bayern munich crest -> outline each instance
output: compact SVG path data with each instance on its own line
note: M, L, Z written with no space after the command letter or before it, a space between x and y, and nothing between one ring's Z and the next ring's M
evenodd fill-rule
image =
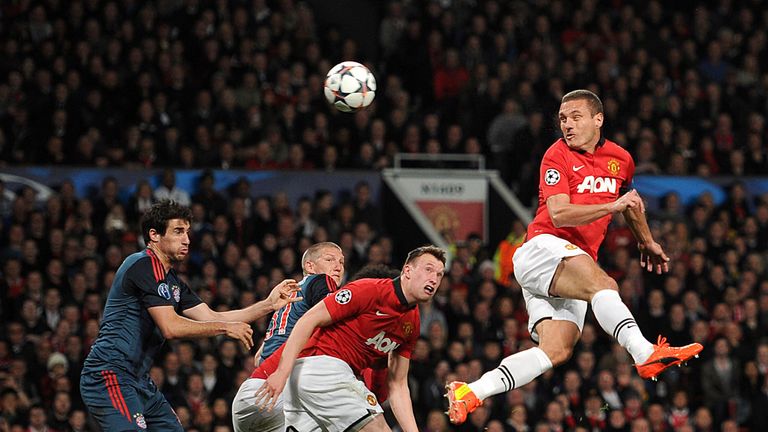
M142 429L146 429L147 427L146 422L144 417L142 413L137 413L133 415L135 423L136 423L138 427Z
M544 180L546 184L551 186L557 184L559 181L561 177L560 173L555 169L547 169L544 176Z
M351 301L352 295L351 291L348 289L344 289L342 290L341 290L335 294L335 298L336 302L343 305L348 303Z

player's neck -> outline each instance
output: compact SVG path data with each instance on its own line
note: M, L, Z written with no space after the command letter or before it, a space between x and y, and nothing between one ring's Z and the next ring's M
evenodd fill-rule
M409 306L411 306L417 303L417 299L411 294L410 285L405 282L407 281L403 281L401 277L402 284L401 287L402 287L402 291L403 297L406 301Z
M172 266L170 259L166 254L161 251L159 247L157 247L155 243L151 243L146 247L151 250L160 261L163 266L164 273L168 271Z

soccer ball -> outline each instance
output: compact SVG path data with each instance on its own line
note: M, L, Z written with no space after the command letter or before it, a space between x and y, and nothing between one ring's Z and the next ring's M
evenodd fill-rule
M359 63L351 61L345 61L334 66L328 73L324 85L324 94L328 102L341 112L353 112L366 107L370 105L374 98L377 87L375 78L371 72L363 65Z

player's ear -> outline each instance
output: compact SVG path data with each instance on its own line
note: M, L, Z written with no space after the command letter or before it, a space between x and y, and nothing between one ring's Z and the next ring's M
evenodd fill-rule
M151 241L156 242L160 241L161 235L158 231L154 229L150 229L149 232L149 237Z
M407 278L411 277L410 276L410 272L411 268L410 264L405 264L402 270L402 275Z
M603 124L604 120L604 114L602 113L596 113L594 117L593 117L595 121L595 124L597 128L601 128Z

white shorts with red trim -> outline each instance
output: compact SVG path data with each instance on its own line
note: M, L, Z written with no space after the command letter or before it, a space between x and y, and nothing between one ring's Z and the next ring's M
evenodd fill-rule
M527 310L529 316L528 329L533 340L538 343L538 336L535 331L536 324L545 319L573 321L581 331L583 327L587 308L587 301L554 297L549 295L549 289L557 267L564 258L581 255L588 255L585 251L565 240L549 234L541 234L527 241L514 253L513 260L515 277L522 287Z

